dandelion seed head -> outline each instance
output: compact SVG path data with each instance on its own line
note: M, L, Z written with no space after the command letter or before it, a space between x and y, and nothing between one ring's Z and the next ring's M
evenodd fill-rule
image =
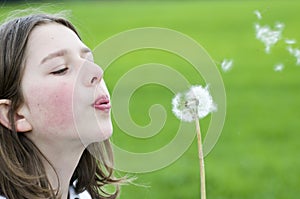
M186 93L188 101L194 102L194 106L191 107L197 109L197 113L199 118L203 118L213 111L216 111L216 106L213 101L212 97L210 94L207 85L204 89L202 86L192 86L190 90Z
M277 72L281 72L284 68L284 66L281 62L280 64L276 64L274 67L274 71Z
M180 93L176 95L175 96L172 101L173 108L172 110L176 117L181 120L183 121L190 122L194 121L199 118L203 118L209 114L210 113L217 110L216 106L213 101L212 97L209 92L208 87L208 86L204 88L201 86L192 86L188 91L184 93Z
M190 122L194 121L196 118L194 113L187 107L187 103L188 103L186 98L184 94L180 93L179 93L173 98L172 102L173 108L172 110L175 116L179 119L183 121Z
M224 72L226 72L232 69L233 64L233 60L232 59L226 60L228 59L224 59L221 63L221 67Z

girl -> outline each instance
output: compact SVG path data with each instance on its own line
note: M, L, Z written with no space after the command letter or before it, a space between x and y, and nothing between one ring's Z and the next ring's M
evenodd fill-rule
M113 175L113 159L109 138L112 133L112 125L110 115L110 98L103 77L103 70L94 63L91 51L81 40L74 26L67 20L58 16L46 14L35 14L9 20L0 26L0 194L1 198L14 199L34 199L49 198L53 199L82 198L116 198L119 192L120 179L116 179ZM103 187L112 183L115 187L114 193L107 193Z

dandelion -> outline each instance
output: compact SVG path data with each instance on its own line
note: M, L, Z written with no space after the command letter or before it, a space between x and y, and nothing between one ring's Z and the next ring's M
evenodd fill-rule
M231 59L224 59L221 63L221 67L224 72L226 72L232 69L233 64L233 60Z
M284 66L281 62L280 64L276 64L274 67L274 71L277 72L281 72L284 68Z
M204 89L202 86L192 86L187 92L183 93L179 93L173 98L172 102L173 108L172 110L176 117L183 121L191 122L195 121L198 141L198 149L200 165L200 177L201 181L200 184L201 195L201 199L206 199L205 180L205 174L204 163L203 150L201 138L201 133L199 119L202 119L210 113L217 110L216 106L210 94L207 85Z
M256 36L256 38L265 44L265 51L266 53L270 53L270 51L271 47L277 43L281 38L282 32L284 28L284 24L282 23L276 23L275 28L276 29L272 29L268 26L262 26L258 24L255 24Z
M257 10L255 10L254 13L259 20L263 17L262 16L261 13Z
M172 102L173 106L173 112L177 118L183 121L187 122L191 122L195 120L196 118L194 112L194 110L188 107L192 104L188 102L187 103L186 95L182 94L183 93L179 93L173 98Z
M179 93L173 98L172 102L173 108L173 112L177 118L183 121L190 122L200 119L204 118L206 116L211 112L216 110L216 106L213 101L208 89L208 85L204 88L201 86L192 86L187 92L183 93Z

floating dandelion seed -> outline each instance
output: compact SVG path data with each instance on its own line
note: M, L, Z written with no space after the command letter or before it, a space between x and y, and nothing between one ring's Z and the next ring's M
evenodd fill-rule
M289 53L293 55L294 50L291 46L287 46L287 49Z
M199 119L203 118L213 111L216 111L217 109L210 94L207 85L204 89L202 86L192 86L188 91L184 93L180 93L176 94L172 101L173 108L172 110L176 117L183 121L191 122L195 120L196 126L199 158L200 164L200 181L201 199L206 199L205 180L205 173L204 164L203 149L202 145Z
M257 10L255 10L254 13L259 20L263 17L262 16L261 13Z
M300 50L297 48L293 48L290 46L288 46L287 49L291 55L293 55L296 59L296 65L300 65Z
M231 59L226 60L228 59L224 59L221 63L221 67L224 72L226 72L232 69L233 64L233 60Z
M275 28L279 30L283 30L285 25L283 24L285 23L277 22L276 21Z
M295 39L285 39L285 43L291 45L292 44L296 44L297 43Z
M255 23L254 28L255 26L256 38L266 45L265 46L265 51L266 53L270 53L271 49L271 47L277 43L282 37L282 33L285 26L285 24L281 22L276 22L273 29L266 25L263 26L258 23ZM300 50L297 48L292 48L291 45L295 44L298 42L294 39L285 38L284 41L286 45L287 43L287 51L296 58L296 65L300 65ZM284 65L282 64L278 64L274 66L274 71L278 72L283 70L284 69ZM255 10L254 13L257 17L259 19L261 19L261 13L257 10Z
M258 24L255 24L256 36L256 38L265 44L265 51L266 53L270 53L270 51L271 47L277 43L281 38L282 33L284 26L284 24L282 23L278 23L275 25L275 29L272 30L269 26L262 26Z
M279 72L281 72L284 68L284 66L281 62L280 64L276 64L274 67L274 71Z

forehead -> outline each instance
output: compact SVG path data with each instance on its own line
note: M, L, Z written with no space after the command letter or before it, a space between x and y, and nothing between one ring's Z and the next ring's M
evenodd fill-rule
M76 50L85 46L78 37L74 31L67 27L63 25L54 22L50 22L45 24L39 25L34 28L30 34L27 45L26 50L27 58L32 58L32 56L44 57L56 50L65 49L72 49Z

